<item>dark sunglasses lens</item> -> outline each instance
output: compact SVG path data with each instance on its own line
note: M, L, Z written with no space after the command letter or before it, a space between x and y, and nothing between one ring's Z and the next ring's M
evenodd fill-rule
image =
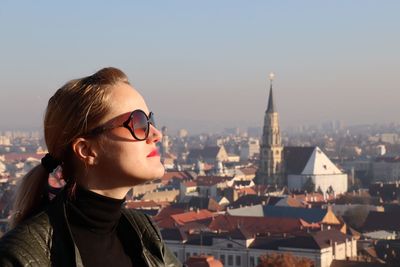
M131 127L134 134L137 139L142 140L146 139L148 131L148 123L147 119L146 114L140 111L137 111L133 113L131 119Z

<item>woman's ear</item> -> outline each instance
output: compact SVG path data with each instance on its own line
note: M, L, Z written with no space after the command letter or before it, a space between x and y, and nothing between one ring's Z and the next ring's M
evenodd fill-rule
M72 148L77 158L83 162L86 166L95 165L97 162L97 153L94 145L91 141L81 137L76 139L75 139L72 144Z

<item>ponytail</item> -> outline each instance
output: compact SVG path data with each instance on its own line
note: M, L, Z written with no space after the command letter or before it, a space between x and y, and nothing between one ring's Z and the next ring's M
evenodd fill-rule
M49 174L41 164L39 164L29 171L21 180L16 192L15 197L13 209L10 222L10 227L13 228L18 224L36 213L42 208L43 203L48 202L48 196L47 191Z

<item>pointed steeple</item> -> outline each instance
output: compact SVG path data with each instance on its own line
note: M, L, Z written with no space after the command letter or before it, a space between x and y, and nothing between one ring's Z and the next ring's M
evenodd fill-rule
M273 99L273 88L272 84L274 76L274 75L272 72L269 76L270 80L270 91L269 95L268 106L266 112L268 113L272 113L276 112L276 111Z
M261 184L277 184L283 185L284 183L282 172L282 155L283 147L281 141L280 129L279 128L278 114L274 104L273 93L273 81L274 75L272 72L269 76L270 84L270 90L267 109L264 118L263 134L260 147L260 155L259 168L256 175L256 183Z
M276 112L275 111L275 106L273 101L273 97L272 82L271 83L269 97L267 111L265 112L270 113Z

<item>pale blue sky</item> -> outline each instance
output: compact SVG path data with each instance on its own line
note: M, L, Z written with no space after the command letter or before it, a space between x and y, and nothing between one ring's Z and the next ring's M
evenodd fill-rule
M262 126L267 100L267 74L272 71L276 73L275 88L276 106L280 114L282 127L341 119L346 124L382 122L399 122L400 18L400 1L294 1L215 1L63 1L26 1L2 0L0 6L0 129L41 127L44 108L50 95L67 80L91 74L101 67L115 66L125 71L134 85L144 96L150 107L157 115L159 124L168 126L171 130L185 128L197 132L233 127Z

